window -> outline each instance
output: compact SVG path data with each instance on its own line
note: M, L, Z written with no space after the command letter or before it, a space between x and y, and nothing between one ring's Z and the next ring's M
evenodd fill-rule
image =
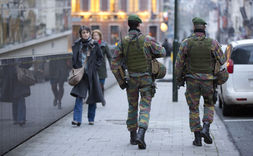
M231 58L234 62L234 64L253 64L253 45L247 45L249 46L244 46L236 47L233 51L231 57Z
M81 0L81 10L84 11L89 11L89 0Z
M111 34L110 39L111 44L115 44L119 39L119 26L111 26L110 30Z
M155 13L157 12L157 0L151 0L152 12Z
M120 0L120 8L121 6L120 10L124 12L127 12L127 0Z
M90 0L91 6L91 11L94 12L99 12L100 6L100 0Z
M113 12L117 12L118 10L118 0L110 0L110 11Z
M108 0L101 0L101 5L102 3L101 7L101 11L108 11Z
M139 10L142 11L148 11L148 5L147 0L139 0L140 5L138 6L140 6Z
M139 8L139 0L129 0L129 11L132 12L137 12Z
M98 29L100 29L100 26L98 25L92 25L91 28L92 31Z

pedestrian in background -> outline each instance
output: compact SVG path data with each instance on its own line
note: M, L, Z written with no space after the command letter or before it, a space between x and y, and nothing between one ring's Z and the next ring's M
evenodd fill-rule
M183 41L180 46L176 61L176 77L178 86L183 86L186 80L186 91L185 95L189 108L190 114L189 118L190 126L191 131L194 132L195 138L192 145L198 146L202 146L202 137L204 138L204 142L208 144L212 144L212 139L209 131L210 125L213 121L214 111L214 104L213 100L214 88L214 81L216 78L214 75L215 62L218 61L221 65L225 63L225 57L222 52L220 44L215 40L206 37L206 23L203 19L195 17L192 21L194 25L194 33ZM203 123L203 128L200 123L199 110L199 104L200 96L203 96L204 102L204 113L202 121Z
M72 59L72 64L74 69L80 68L84 66L85 71L83 76L81 80L78 84L73 87L70 94L76 98L73 118L72 125L80 126L82 121L82 117L83 99L85 99L88 92L88 97L86 103L88 106L88 120L90 125L93 125L94 123L96 108L96 102L104 102L104 100L98 77L97 70L101 64L103 58L98 42L94 41L91 37L91 33L90 28L85 26L81 26L79 30L80 39L77 40L72 47L73 54Z
M172 62L170 56L171 58L172 45L169 43L167 38L165 38L163 44L162 42L162 46L165 48L166 54L166 56L164 58L164 64L166 67L166 61L168 58L168 70L170 74L172 71Z
M100 46L103 57L103 59L101 65L98 69L98 71L99 79L103 94L104 96L104 88L105 80L107 77L107 71L105 57L106 56L108 60L109 64L111 64L111 59L112 57L108 46L106 42L102 40L103 38L102 39L102 34L100 30L93 30L92 34L92 38L99 43L99 47ZM106 103L102 103L102 104L104 107Z
M151 104L151 100L155 93L155 88L153 84L153 80L151 72L151 65L150 67L152 57L161 57L165 56L165 49L155 41L152 37L144 35L140 32L139 28L142 21L137 15L130 15L128 18L128 25L130 28L128 34L120 41L115 50L113 55L111 69L118 82L127 80L127 81L123 83L119 83L122 89L126 88L129 106L128 111L128 118L126 122L128 130L130 131L130 144L134 145L138 144L139 149L146 149L146 144L144 139L145 133L148 127L150 115ZM125 80L120 77L119 70L122 66L123 61L126 67L127 67L125 71ZM138 104L139 95L141 96L140 103ZM136 134L137 128L138 130L138 134ZM138 106L140 111L138 112Z

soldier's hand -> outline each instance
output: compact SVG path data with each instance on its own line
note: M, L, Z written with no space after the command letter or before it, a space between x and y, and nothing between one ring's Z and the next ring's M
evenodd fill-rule
M121 89L123 90L128 87L127 83L122 83L120 86Z
M180 89L180 87L184 87L185 84L184 81L177 81L177 89Z

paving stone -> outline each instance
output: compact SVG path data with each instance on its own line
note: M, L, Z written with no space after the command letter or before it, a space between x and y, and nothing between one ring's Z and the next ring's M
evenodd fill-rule
M203 147L196 147L191 144L195 136L190 132L189 123L189 110L184 96L185 88L181 88L178 92L178 102L172 102L172 83L159 82L157 92L155 96L152 100L150 124L145 137L147 148L146 150L139 150L137 145L134 146L129 144L129 133L126 127L126 122L128 107L126 93L117 86L111 88L105 91L105 95L107 103L106 107L102 107L99 103L97 106L95 125L92 126L88 125L87 118L87 105L84 105L83 114L83 124L79 127L72 127L71 122L73 117L73 113L71 113L26 142L21 145L7 154L9 156L15 155L16 153L27 155L41 155L45 154L49 156L63 155L84 156L158 156L216 156L216 155L223 156L239 156L238 152L228 136L228 134L224 125L215 113L214 121L211 126L211 134L213 137L213 144L208 145L203 142ZM201 99L200 106L201 118L203 114L203 99Z

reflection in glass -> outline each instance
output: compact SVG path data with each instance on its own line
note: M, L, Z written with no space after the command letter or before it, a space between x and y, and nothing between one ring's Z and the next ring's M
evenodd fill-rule
M11 65L6 65L2 66L1 70L3 75L0 77L2 78L1 95L0 100L3 102L8 102L12 103L12 109L13 123L22 126L26 123L26 107L25 98L31 95L30 85L26 83L22 80L25 80L19 77L20 73L19 72L23 69L29 70L29 69L32 65L33 64L27 62L33 58L25 58L21 60L18 60L23 62L21 63L20 63L14 60L12 60L8 63L13 62L13 64ZM17 69L21 67L21 70ZM5 61L2 62L5 63Z
M63 54L61 55L44 56L9 59L0 59L0 139L0 155L1 155L33 135L39 131L73 110L74 99L69 95L71 87L66 82L70 70L72 66L70 54ZM56 99L58 109L55 109L53 101ZM25 71L27 74L22 75L22 71Z
M1 0L0 3L0 48L6 47L8 45L21 43L51 35L66 31L71 29L71 22L70 17L71 9L70 5L71 1L69 0L52 0L48 1L40 0L7 0L3 1Z
M57 59L55 60L50 60L49 65L49 75L51 87L54 97L53 106L57 106L59 110L60 109L61 109L62 102L62 98L64 93L64 82L67 81L67 77L69 76L69 72L71 68L71 64L70 60L64 59Z

